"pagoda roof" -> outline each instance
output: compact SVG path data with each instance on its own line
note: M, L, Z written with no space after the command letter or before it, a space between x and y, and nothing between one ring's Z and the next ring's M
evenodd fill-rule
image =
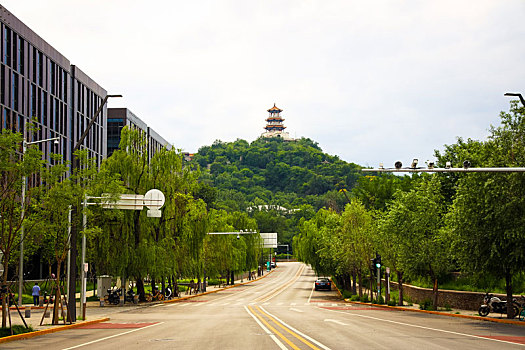
M282 112L283 110L275 106L277 105L274 103L274 106L267 111L270 112Z

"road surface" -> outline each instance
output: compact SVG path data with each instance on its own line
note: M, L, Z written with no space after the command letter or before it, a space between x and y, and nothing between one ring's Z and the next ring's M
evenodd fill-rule
M339 299L335 291L313 291L313 283L316 277L310 268L300 263L279 263L278 268L267 277L249 284L179 302L145 307L114 308L109 322L45 335L26 340L0 344L0 348L11 349L142 349L331 349L498 349L525 349L525 327L451 317L409 312L403 312L346 303Z

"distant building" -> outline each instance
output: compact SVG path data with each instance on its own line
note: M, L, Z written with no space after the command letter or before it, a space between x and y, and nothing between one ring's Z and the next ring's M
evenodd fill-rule
M289 133L283 130L287 128L283 125L284 119L279 115L283 110L279 108L274 104L274 106L268 110L269 114L268 118L266 119L267 125L263 128L267 130L261 135L262 137L273 138L275 137L284 139L286 141L293 141L294 139L289 136Z
M126 126L133 130L138 130L145 136L147 140L148 154L150 159L158 151L165 147L170 150L173 146L169 143L127 108L108 108L107 137L107 153L109 157L119 146L121 138L121 130Z

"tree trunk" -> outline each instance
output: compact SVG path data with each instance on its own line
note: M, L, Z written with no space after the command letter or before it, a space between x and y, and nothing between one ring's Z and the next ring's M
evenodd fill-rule
M2 328L6 328L7 326L7 312L8 314L7 305L7 299L6 294L2 294ZM3 257L3 261L2 261L4 268L2 279L2 286L7 286L8 263L9 256L4 255Z
M344 289L350 291L352 287L351 284L351 278L350 274L346 273L343 275L344 285Z
M507 309L507 318L510 319L514 318L517 315L514 315L513 302L513 293L512 278L512 274L510 273L510 269L506 269L505 275L506 285L507 305L506 303Z
M58 325L59 323L59 308L61 296L59 285L60 281L59 277L61 272L61 263L59 260L57 263L57 272L55 281L56 283L55 297L54 304L53 313L52 324L54 325Z
M143 277L137 277L135 278L136 280L137 293L139 296L139 300L142 301L146 301L145 296L144 282L142 278Z
M362 282L362 274L360 268L357 272L359 285L359 297L362 298L363 294L362 287L363 283Z
M356 279L356 275L357 275L355 270L354 269L352 276L353 285L352 286L352 294L355 295L357 294L356 281L357 283Z
M156 286L155 282L155 278L152 278L151 281L151 294L154 295L155 293Z
M161 282L161 289L162 293L165 293L165 279L166 278L162 277Z
M395 271L397 272L398 283L399 299L399 306L403 306L404 305L403 292L403 272L399 271Z
M434 277L433 282L433 304L434 310L438 311L438 278L436 277Z
M370 274L369 287L370 301L372 302L374 299L374 292L373 283L374 279L372 274Z

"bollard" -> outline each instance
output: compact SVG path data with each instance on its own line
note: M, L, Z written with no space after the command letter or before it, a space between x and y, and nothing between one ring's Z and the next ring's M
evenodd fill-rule
M101 297L99 298L100 306L101 307L103 307L105 303L105 301L103 297Z
M31 307L27 307L26 309L25 307L25 318L30 318L31 316Z
M42 307L43 307L44 302L44 298L43 296L39 296L39 306Z

